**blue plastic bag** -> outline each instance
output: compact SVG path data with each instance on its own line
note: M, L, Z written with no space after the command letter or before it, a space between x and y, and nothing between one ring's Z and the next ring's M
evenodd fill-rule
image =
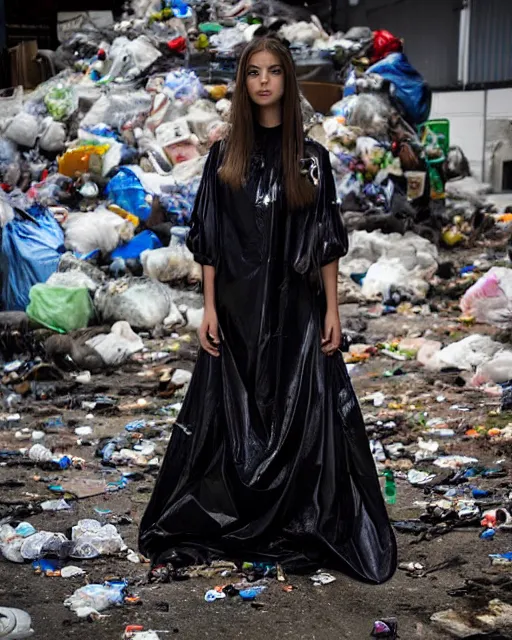
M124 260L133 259L138 259L143 251L148 249L150 250L162 247L162 244L158 237L151 230L145 230L137 235L131 240L128 243L118 246L111 254L112 259L121 258Z
M351 65L344 85L343 98L356 94L357 90L357 86L356 82L357 78L355 70Z
M27 212L36 219L37 224L30 221L15 219L4 227L2 237L2 255L7 273L3 273L2 292L2 301L4 310L19 310L24 311L29 303L29 293L32 286L38 283L43 283L56 271L61 255L65 252L63 231L49 211L40 205L33 205Z
M106 195L113 203L132 214L143 220L147 220L151 212L151 196L144 188L140 181L132 170L128 167L121 167L115 176L109 182L106 188Z
M428 120L430 112L432 96L430 88L421 75L413 68L404 53L392 53L373 65L367 70L367 74L376 73L392 84L391 96L402 110L406 118L411 124L418 125Z

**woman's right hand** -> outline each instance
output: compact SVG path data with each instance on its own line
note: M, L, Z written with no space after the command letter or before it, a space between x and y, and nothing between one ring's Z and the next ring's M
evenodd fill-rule
M199 336L201 347L211 355L217 358L220 354L219 347L220 342L219 338L217 314L215 309L205 309L203 319L199 331Z

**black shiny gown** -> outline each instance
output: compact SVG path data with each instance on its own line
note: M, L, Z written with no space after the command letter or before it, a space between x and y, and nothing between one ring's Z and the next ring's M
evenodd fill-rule
M248 183L244 189L234 193L217 178L223 148L217 143L210 152L196 202L188 244L198 262L216 267L216 305L222 342L218 359L201 350L191 382L140 529L140 550L156 564L170 562L179 567L220 558L277 561L290 571L316 567L338 569L364 582L381 583L392 577L396 566L396 547L366 435L362 416L340 351L330 358L321 352L321 336L326 302L321 283L321 267L346 254L347 238L339 213L328 152L307 139L303 166L318 182L316 205L304 211L288 213L284 200L280 171L281 128L269 129L258 127Z

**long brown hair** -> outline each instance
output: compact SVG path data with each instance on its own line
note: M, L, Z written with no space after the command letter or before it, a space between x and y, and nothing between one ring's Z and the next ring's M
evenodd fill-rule
M221 180L235 190L241 189L248 175L250 156L254 143L254 128L256 113L256 107L249 97L246 82L249 61L254 54L263 51L268 51L278 58L283 69L285 83L282 104L282 166L286 200L291 209L299 209L311 204L314 198L314 187L300 172L300 162L304 157L304 132L299 89L293 59L289 50L276 36L266 35L255 39L244 49L239 62L231 110L231 125L227 140L226 149L219 173Z

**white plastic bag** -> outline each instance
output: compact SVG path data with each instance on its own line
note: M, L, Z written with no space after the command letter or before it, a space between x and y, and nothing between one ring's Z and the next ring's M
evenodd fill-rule
M14 219L14 210L8 202L2 198L0 198L0 225L3 227Z
M36 117L26 112L21 112L15 116L9 124L5 132L5 136L19 145L33 148L35 145L39 130L39 124Z
M451 344L434 354L427 365L430 369L438 370L449 368L471 371L486 362L492 359L498 352L502 350L502 345L494 341L488 336L477 334L473 334L457 342Z
M63 123L54 121L51 117L43 119L42 128L42 132L39 139L39 147L43 150L49 152L57 152L62 151L65 147L67 136L66 128Z
M134 230L133 224L105 208L101 207L94 211L83 213L71 213L63 225L65 233L65 247L79 253L86 254L98 249L105 254L110 253L119 245L121 241L126 242L133 238Z
M371 299L377 296L382 296L383 301L389 299L392 289L407 293L418 298L422 298L426 297L430 285L424 280L413 272L406 269L399 258L380 258L377 262L371 265L364 279L362 287L362 293L367 299Z
M201 267L195 263L193 256L185 245L173 244L171 240L171 246L152 250L146 250L141 253L141 261L143 268L144 275L162 282L173 282L184 280L199 282L201 278Z
M77 288L87 288L92 293L97 290L98 284L84 272L77 270L71 270L73 271L60 272L56 272L50 276L46 283L48 285L52 287L60 287L76 289Z
M117 529L113 524L107 524L102 526L101 523L93 519L81 519L72 529L72 542L83 544L87 543L96 549L100 555L110 555L124 551L127 547ZM72 558L74 553L71 553Z
M73 594L64 601L64 605L76 613L78 617L87 617L88 615L100 612L114 605L123 603L123 587L117 584L111 585L107 583L103 585L97 584L89 584L76 590Z
M106 365L111 366L117 366L123 363L131 356L144 348L144 344L141 338L133 332L128 322L120 321L113 325L109 334L99 334L85 343L99 353Z
M504 267L493 267L472 286L466 292L460 302L460 308L465 315L473 316L479 322L489 324L504 328L509 327L512 323L512 270Z
M492 359L478 366L476 373L472 380L472 385L479 386L486 383L493 383L500 384L512 380L512 351L503 351L497 353Z

